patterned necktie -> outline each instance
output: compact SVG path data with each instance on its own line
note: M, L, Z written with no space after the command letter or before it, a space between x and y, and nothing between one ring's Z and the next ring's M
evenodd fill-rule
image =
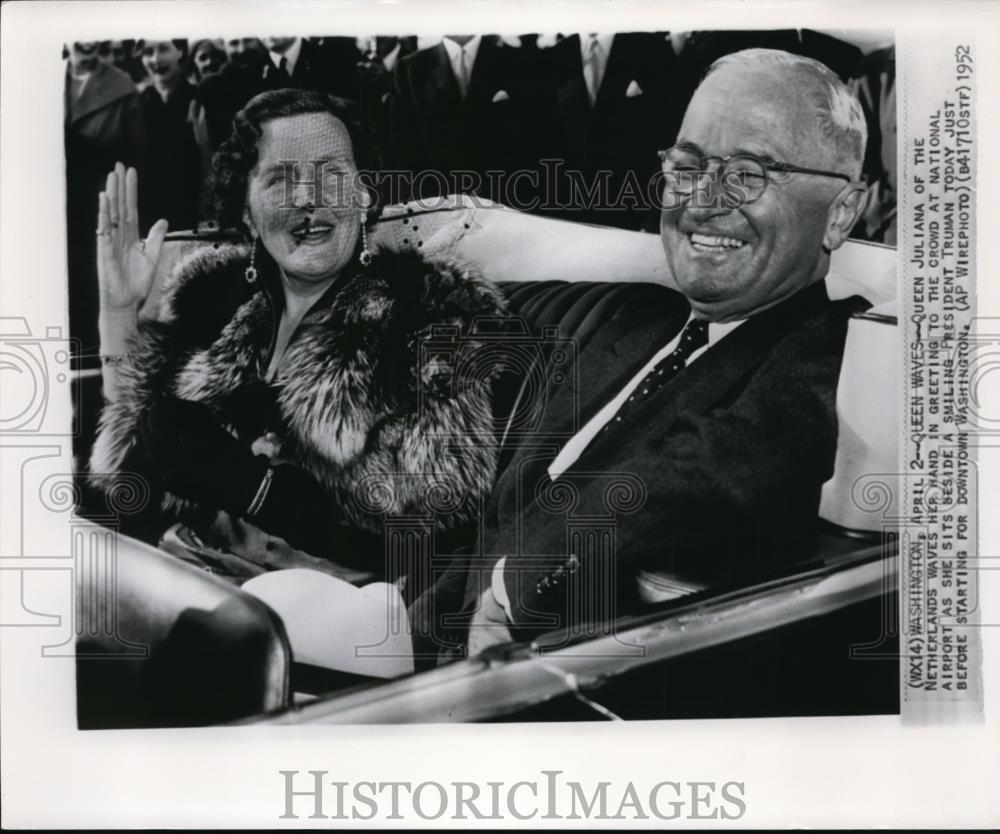
M623 415L638 402L661 387L681 370L690 356L696 351L708 343L708 321L691 319L682 331L679 342L673 351L657 363L647 374L620 408L614 418L603 427L604 431L608 430L612 425L621 421Z
M596 100L600 84L598 77L600 58L600 44L595 36L591 36L588 48L587 57L584 63L584 77L587 88L590 105L593 106Z

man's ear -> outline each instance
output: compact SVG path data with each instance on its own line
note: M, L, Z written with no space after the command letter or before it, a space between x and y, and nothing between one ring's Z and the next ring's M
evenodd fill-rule
M867 190L865 184L861 182L856 182L844 187L832 203L828 212L827 226L823 241L824 248L830 251L837 249L847 240L851 231L861 216L865 208L867 197Z

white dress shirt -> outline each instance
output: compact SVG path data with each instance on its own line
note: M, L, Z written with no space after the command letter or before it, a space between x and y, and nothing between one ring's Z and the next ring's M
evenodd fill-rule
M282 58L287 62L285 68L290 78L294 74L294 70L299 58L302 47L302 38L296 38L284 53L278 53L273 51L269 51L269 55L272 62L276 68L280 69Z
M391 72L393 69L395 64L399 57L401 50L401 46L398 42L392 50L383 57L382 62L386 70Z
M591 104L595 102L603 79L614 38L614 34L579 33L584 78L587 85ZM598 45L593 62L591 60L592 42Z
M462 46L445 36L442 40L449 57L453 72L458 83L463 100L467 92L478 50L482 40L482 35L477 35Z

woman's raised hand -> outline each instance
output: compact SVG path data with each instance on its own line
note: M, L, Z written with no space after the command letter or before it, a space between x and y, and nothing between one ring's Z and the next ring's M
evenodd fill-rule
M97 243L98 278L101 309L106 312L138 311L150 292L162 246L168 227L167 221L161 218L152 227L146 240L140 239L138 228L137 172L118 163L108 175L105 189L99 196Z

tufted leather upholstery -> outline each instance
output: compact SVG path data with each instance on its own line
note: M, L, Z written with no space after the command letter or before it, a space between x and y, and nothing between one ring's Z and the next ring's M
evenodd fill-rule
M567 282L541 281L537 282L501 282L500 286L506 296L511 314L517 318L520 326L537 340L538 351L529 368L519 368L517 374L503 376L493 391L498 439L502 442L498 471L502 472L515 454L518 443L541 415L534 412L545 400L541 389L551 390L554 367L547 362L556 345L572 342L575 352L582 351L601 325L619 317L662 307L665 316L677 298L658 285L645 283Z

